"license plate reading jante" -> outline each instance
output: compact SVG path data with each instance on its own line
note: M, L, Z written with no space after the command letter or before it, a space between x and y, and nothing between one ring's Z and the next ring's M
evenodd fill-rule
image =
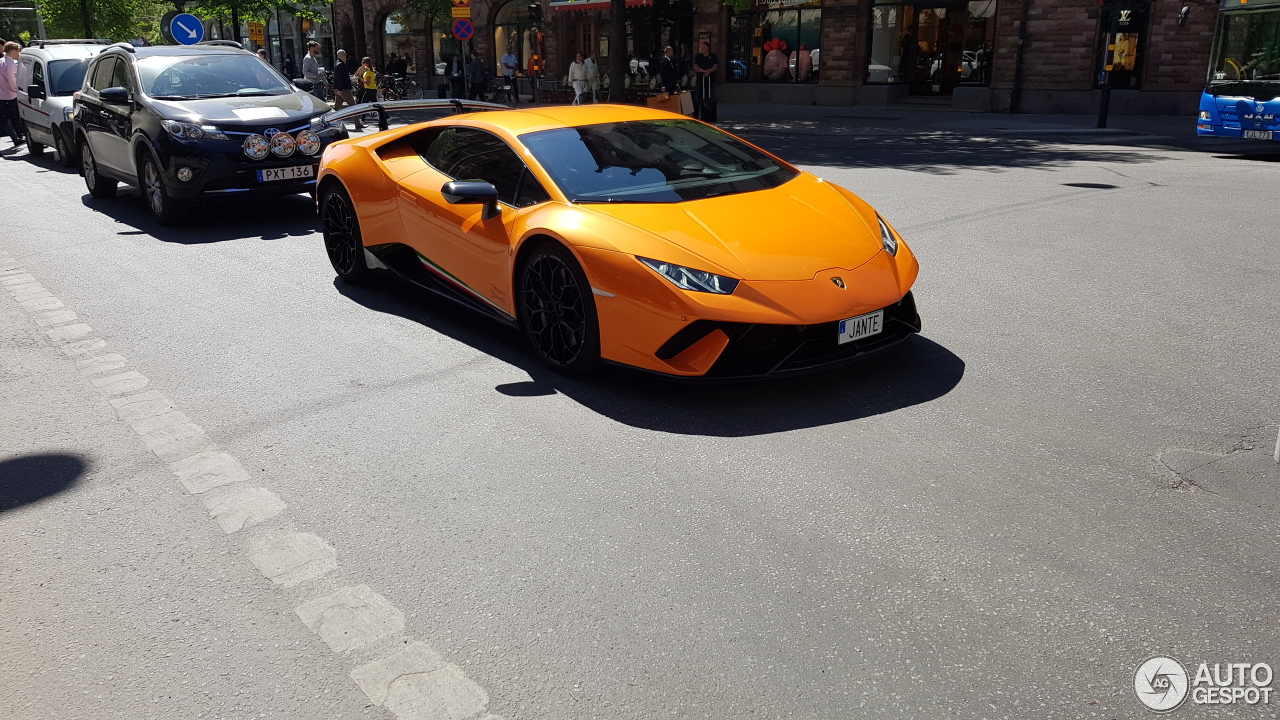
M272 181L314 177L314 173L313 166L308 165L279 168L258 170L259 181Z
M879 334L883 331L884 311L880 310L875 312L845 320L840 321L839 328L838 344L843 344Z

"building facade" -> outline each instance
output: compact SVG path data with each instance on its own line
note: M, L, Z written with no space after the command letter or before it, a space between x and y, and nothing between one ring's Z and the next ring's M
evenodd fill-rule
M701 39L709 40L720 61L718 93L722 101L831 105L938 104L966 110L996 112L1093 112L1097 109L1104 76L1113 89L1113 113L1194 114L1205 78L1217 16L1217 5L1197 0L750 0L731 7L720 0L626 0L626 38L611 38L611 4L606 0L472 0L473 37L465 43L454 38L449 27L405 12L397 0L336 0L333 7L334 37L338 45L370 55L381 67L393 53L407 57L418 76L440 77L448 58L474 50L497 74L501 55L511 47L525 69L534 54L542 59L546 82L562 81L576 53L594 51L606 75L612 53L625 53L629 72L621 81L642 93L653 87L657 59L666 45L673 47L678 61L689 63Z

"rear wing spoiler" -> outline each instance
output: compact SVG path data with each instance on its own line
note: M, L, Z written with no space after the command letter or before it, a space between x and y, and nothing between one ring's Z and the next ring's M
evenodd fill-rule
M511 110L509 106L496 103L455 99L432 99L430 100L408 100L384 101L354 105L338 111L332 111L323 116L324 122L335 122L376 112L379 131L389 130L389 113L398 111L417 110L450 110L455 114L479 111Z

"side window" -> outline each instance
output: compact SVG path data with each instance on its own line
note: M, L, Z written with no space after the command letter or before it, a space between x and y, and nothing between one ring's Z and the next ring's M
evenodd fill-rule
M32 58L28 57L26 58L21 58L17 78L17 84L19 88L25 91L25 88L32 83L32 66L35 64Z
M129 68L128 63L124 61L117 60L116 63L111 86L116 87L122 87L132 93L134 89L134 85Z
M115 58L105 58L97 63L94 67L90 87L95 90L100 91L112 86L111 82L114 74L114 67L116 63Z
M529 169L525 167L523 171L514 204L515 207L526 207L546 202L552 199Z
M49 90L45 84L44 64L38 61L33 64L33 71L31 83L46 89L46 93Z
M489 182L497 188L500 200L509 205L517 205L517 195L522 174L525 169L523 161L503 140L487 132L471 128L456 127L446 129L433 141L426 155L427 162L441 172L456 180L480 180Z

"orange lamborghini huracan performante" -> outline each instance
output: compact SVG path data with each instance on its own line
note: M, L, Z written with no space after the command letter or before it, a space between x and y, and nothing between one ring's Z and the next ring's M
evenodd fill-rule
M893 228L862 199L710 125L677 115L631 106L597 105L521 109L444 100L372 105L385 118L389 109L453 108L455 114L336 143L325 149L318 176L317 199L328 256L341 279L356 284L385 269L523 332L542 361L559 372L580 373L606 362L671 376L723 379L752 378L825 369L894 345L922 327L910 289L918 274L918 261ZM372 109L366 105L328 115L331 123Z

